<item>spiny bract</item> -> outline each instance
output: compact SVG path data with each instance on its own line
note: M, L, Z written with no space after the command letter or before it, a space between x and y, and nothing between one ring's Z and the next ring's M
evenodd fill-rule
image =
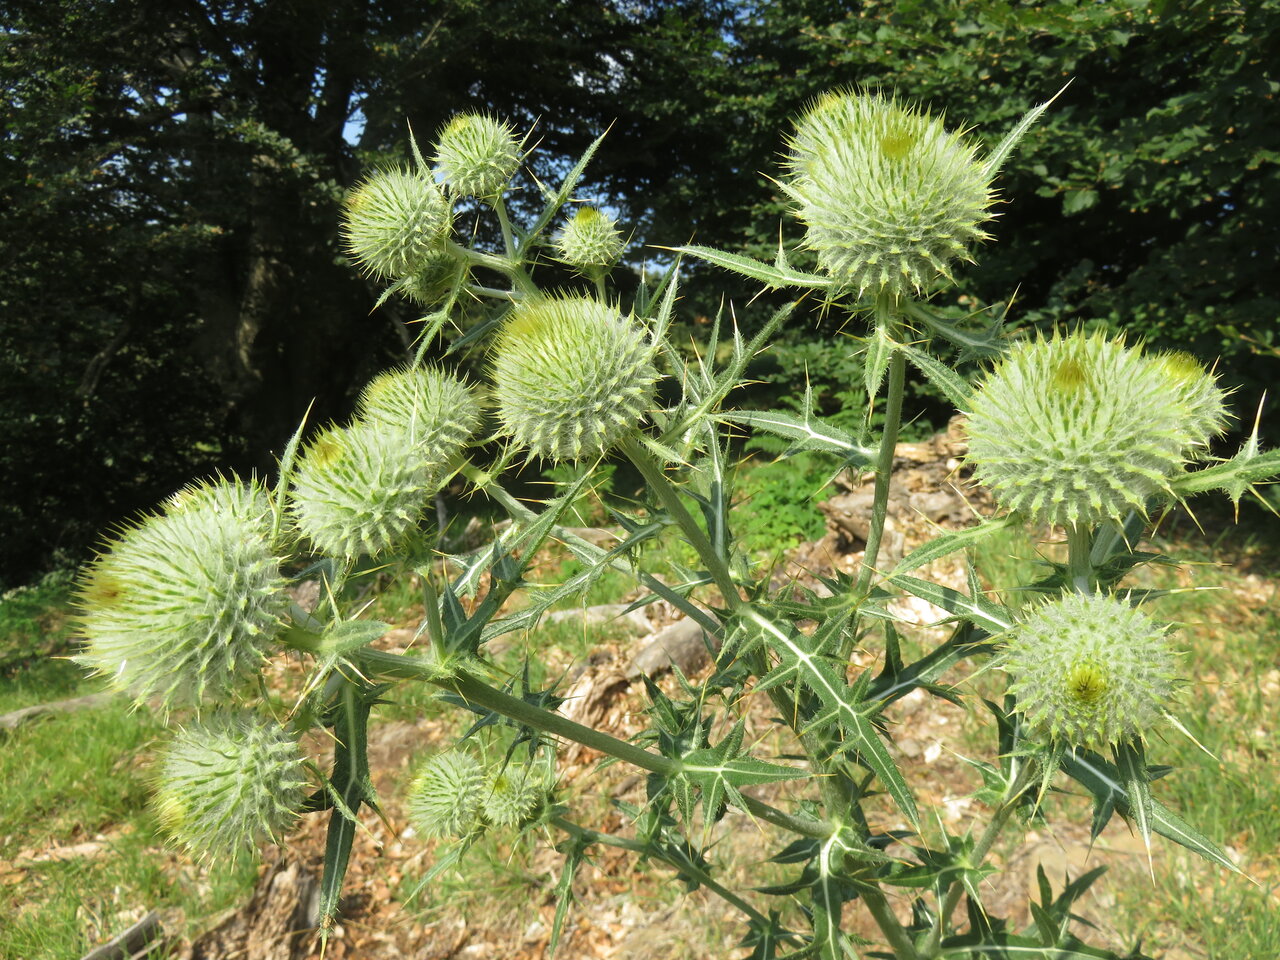
M482 807L485 817L496 826L516 826L527 820L537 807L543 796L541 770L526 765L508 764L491 777L482 796Z
M297 742L275 722L250 716L223 717L211 722L181 729L159 761L153 806L163 827L188 853L202 859L233 856L254 849L263 835L276 842L298 817L304 804L307 782L303 758Z
M454 460L479 426L481 418L479 405L470 388L456 377L431 367L408 367L395 369L381 374L368 384L360 396L357 410L359 418L367 422L379 422L403 431L421 450L425 459L443 466Z
M411 785L408 798L408 814L415 827L426 836L464 838L478 825L481 798L486 788L486 778L480 763L469 754L455 751L434 756L423 767Z
M1015 695L1030 727L1069 745L1096 748L1142 739L1162 714L1173 690L1174 658L1164 628L1121 597L1072 593L1038 606L1011 630L999 665L1013 677L1009 690Z
M461 114L451 119L440 133L434 158L451 193L456 196L473 196L483 199L489 199L498 195L520 165L520 145L510 125L483 114Z
M652 363L654 348L635 323L607 305L584 296L527 300L518 304L498 336L493 354L493 377L499 416L507 432L533 455L562 460L598 456L639 425L651 403L658 374Z
M416 304L427 309L439 306L448 298L466 267L464 263L445 250L432 250L420 259L411 273L399 282L397 289Z
M899 296L923 290L938 276L951 278L950 261L969 258L969 245L988 236L979 226L990 217L988 210L994 199L989 177L974 149L959 133L946 131L941 121L916 108L879 95L838 92L825 95L798 120L790 141L789 176L781 187L796 204L796 213L807 228L806 245L817 253L819 264L836 282L840 290L862 294Z
M613 219L592 207L582 206L564 225L555 240L558 260L588 274L600 274L615 264L623 251L624 243Z
M138 702L159 698L162 709L230 696L239 679L258 670L268 643L281 627L279 616L285 607L284 582L271 544L272 510L261 486L231 479L191 486L171 497L163 513L147 516L126 530L91 564L78 589L79 632L85 644L76 659L108 678L114 688L132 693Z
M422 516L444 479L441 463L426 456L410 431L397 425L359 420L346 427L334 427L323 432L308 446L293 477L292 506L297 527L325 555L350 559L364 555L374 556L405 543L417 529Z
M1187 355L1149 356L1117 339L1078 333L1016 343L974 391L968 416L969 454L977 479L993 488L997 500L1008 509L1023 512L1034 521L1061 524L1086 524L1123 518L1129 510L1144 511L1149 498L1170 497L1168 482L1223 428L1223 394L1209 374Z
M412 170L388 169L373 174L348 194L344 208L342 235L349 253L366 273L376 278L399 280L412 277L437 252L451 225L449 205L436 183L428 177Z

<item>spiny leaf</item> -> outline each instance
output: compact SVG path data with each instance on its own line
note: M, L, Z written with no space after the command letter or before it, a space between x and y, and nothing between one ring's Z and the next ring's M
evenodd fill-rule
M991 535L1012 526L1020 526L1023 520L1015 515L1006 515L1001 517L986 519L974 526L942 534L913 551L901 560L890 575L891 579L934 561L961 549L972 546Z
M832 280L827 277L794 269L765 263L746 256L719 251L711 248L694 245L675 248L671 248L675 252L689 255L761 282L771 289L794 287L810 289L824 289L832 286Z
M1033 124L1066 89L1070 84L1069 80L1054 96L1044 103L1028 111L987 158L983 166L984 175L988 180L993 178L1021 139Z
M855 690L838 677L830 665L812 650L813 639L796 631L784 629L753 609L747 609L742 618L754 628L780 661L763 682L774 685L794 675L816 694L829 714L815 723L835 720L845 732L847 747L857 752L862 761L875 773L913 827L919 829L917 808L907 783L898 769L870 718L878 713L880 704L861 702Z
M1011 628L1015 622L1012 613L1004 607L981 598L968 596L957 590L908 576L895 574L888 578L890 582L911 594L927 601L956 616L963 618L991 634L1001 633Z
M945 394L952 404L961 410L967 410L972 392L971 386L954 372L951 368L922 350L903 344L898 344L897 349L903 352L907 359L923 372L928 380Z
M810 414L802 418L784 412L772 411L736 411L720 414L719 419L724 422L761 429L787 439L796 441L799 449L813 450L841 454L850 465L858 468L871 465L875 452L857 443L853 435Z

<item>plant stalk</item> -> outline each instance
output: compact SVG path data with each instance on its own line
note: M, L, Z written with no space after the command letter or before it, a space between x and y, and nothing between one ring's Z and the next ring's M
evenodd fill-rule
M676 522L705 565L728 607L735 608L743 603L728 567L698 523L683 504L675 487L667 477L663 469L637 439L627 438L619 443L619 448L640 471L651 491L657 495L663 506Z
M983 832L970 855L970 868L975 869L981 866L1012 813L1019 797L1032 780L1034 765L1025 761L1015 777L1006 797ZM964 891L963 885L957 881L953 881L924 948L920 953L926 958L937 957L944 931Z
M1091 560L1092 542L1092 533L1088 525L1072 524L1066 527L1068 548L1068 576L1069 588L1076 592L1087 595L1092 594L1095 588L1095 577Z

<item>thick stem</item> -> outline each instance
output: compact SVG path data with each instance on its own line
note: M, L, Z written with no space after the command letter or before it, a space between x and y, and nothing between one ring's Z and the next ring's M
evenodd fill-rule
M663 506L676 522L701 559L724 598L726 605L731 608L740 607L742 600L727 565L697 522L684 506L675 487L666 476L665 472L638 440L629 438L619 442L619 448L640 471L651 491L656 493Z
M882 891L877 886L870 889L864 887L860 892L860 896L888 941L898 960L919 960L920 956L906 930L898 920Z
M521 294L528 296L536 295L538 290L521 265L517 262L504 257L486 253L466 247L451 240L446 240L447 249L453 254L475 265L503 274L509 278Z
M876 568L886 520L894 458L901 421L905 382L906 357L901 350L894 349L890 359L884 425L875 467L875 480L871 519L862 568L855 590L855 597L865 597L870 590L871 580ZM900 321L896 313L897 307L889 298L882 296L876 306L876 322L886 327L891 337L896 334Z
M668 777L676 776L681 770L679 762L649 751L504 693L463 670L456 670L445 674L429 661L381 651L366 649L360 653L360 663L367 673L381 677L425 680L457 694L467 702L485 708L531 728L578 743L646 770ZM746 810L760 819L803 836L824 839L834 831L831 825L806 817L794 816L744 794Z
M767 926L768 920L744 899L721 885L707 873L689 860L670 855L652 845L579 826L561 817L554 817L550 822L554 826L588 842L611 846L632 851L663 861L685 876L710 890L741 911L758 924Z
M1092 543L1092 534L1088 525L1080 524L1071 524L1066 527L1068 547L1068 579L1070 590L1084 594L1093 594L1095 587L1095 578L1091 559Z

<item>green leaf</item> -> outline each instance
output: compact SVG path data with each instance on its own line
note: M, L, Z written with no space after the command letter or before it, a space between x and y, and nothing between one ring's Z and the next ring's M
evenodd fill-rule
M895 574L886 579L914 596L924 599L946 611L967 621L992 634L997 634L1008 630L1015 624L1014 616L1007 608L981 598L969 596L957 590L908 576Z
M524 259L528 254L533 243L538 236L551 222L563 205L569 201L575 188L609 131L607 130L590 144L579 160L566 176L557 191L553 192L544 187L543 191L547 199L547 203L537 219L518 245L516 260Z
M323 635L317 652L319 656L336 658L346 656L364 647L383 636L391 629L390 625L377 621L354 620L338 622L327 629Z
M877 323L871 336L865 340L864 369L864 384L869 404L874 404L892 355L894 345L892 340L888 337L882 324Z
M1027 112L988 157L983 166L984 177L989 180L995 176L1018 143L1035 122L1066 89L1070 82L1069 80L1051 99Z
M1006 515L1002 517L986 519L974 526L945 533L923 545L904 557L889 575L891 579L918 568L957 551L974 545L990 535L1013 526L1020 526L1022 522L1021 518L1014 515Z
M780 661L760 685L777 685L795 676L814 692L828 712L817 724L835 720L845 733L847 749L856 750L861 761L878 776L887 791L914 828L919 829L917 808L907 783L898 769L870 718L878 713L881 704L862 702L854 689L837 676L833 668L812 649L814 639L794 630L785 630L754 609L748 608L742 615L742 620L756 630Z
M904 344L896 344L897 349L903 352L907 359L923 372L928 380L935 386L939 388L958 409L964 410L968 408L972 392L971 386L948 366L925 352Z
M1095 206L1098 202L1099 196L1095 190L1089 189L1069 190L1064 194L1062 207L1064 216L1071 216Z
M842 455L850 465L857 467L867 466L874 462L875 451L858 444L852 434L830 424L811 414L800 418L786 412L772 411L736 411L720 414L719 419L723 422L760 429L784 438L796 441L799 449L823 451Z
M968 934L943 940L941 957L958 957L979 956L993 958L1041 958L1045 960L1123 960L1118 954L1104 949L1085 946L1077 941L1069 945L1046 947L1029 938L992 931L988 931L983 934Z
M1222 463L1180 476L1169 482L1173 492L1180 497L1215 490L1224 491L1235 504L1257 483L1272 480L1280 476L1280 448L1264 452L1260 452L1256 425L1254 432L1236 456Z
M768 264L746 256L719 251L711 248L694 245L668 249L678 253L689 255L756 280L773 289L792 287L811 289L824 289L832 286L833 282L829 277L813 274L783 266Z
M557 904L547 952L549 958L554 958L560 939L569 908L575 899L573 891L573 882L578 868L585 860L589 842L583 836L574 836L568 843L568 848L565 852L565 861L554 891L554 896Z
M1115 809L1125 816L1131 816L1130 796L1122 775L1115 766L1097 755L1086 751L1067 752L1062 756L1061 767L1070 776L1088 789L1095 799L1095 809ZM1237 873L1244 874L1217 845L1192 827L1153 797L1147 812L1151 830L1191 850L1206 859Z

